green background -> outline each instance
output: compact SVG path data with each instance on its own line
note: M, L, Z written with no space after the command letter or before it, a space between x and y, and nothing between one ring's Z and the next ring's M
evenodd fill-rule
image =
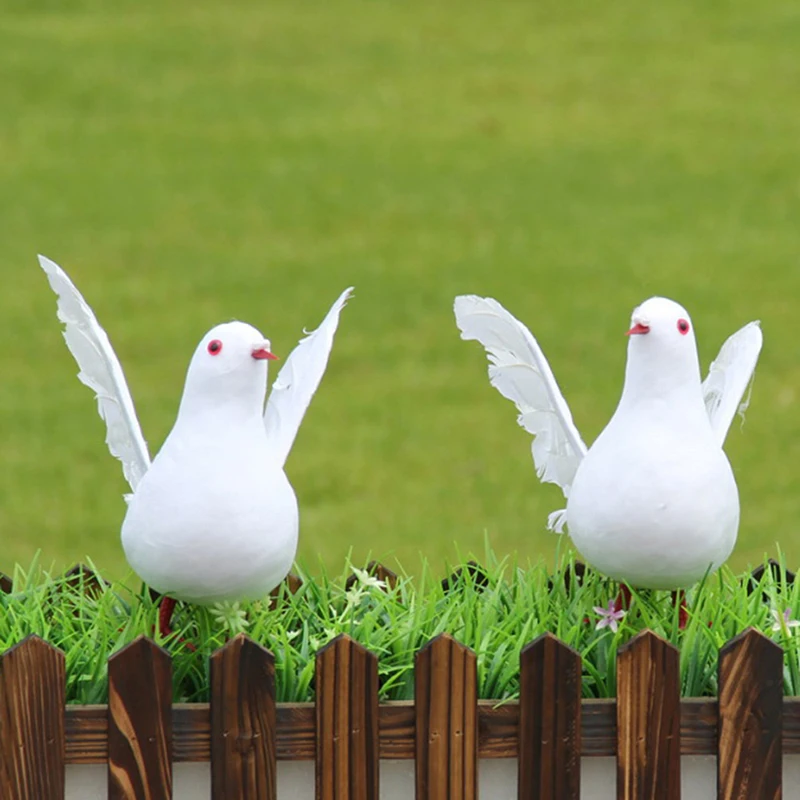
M485 534L497 553L552 559L558 539L543 530L548 512L563 504L558 488L538 484L514 408L488 385L481 349L460 341L451 315L454 294L491 294L529 325L544 349L585 439L591 443L613 412L621 388L627 324L632 307L654 293L675 298L692 313L704 366L727 336L750 319L762 319L765 342L746 426L733 426L726 446L739 482L743 518L733 566L755 561L779 542L791 566L797 564L800 357L797 348L800 235L800 6L794 2L536 3L394 2L5 2L0 28L0 570L30 561L36 550L60 567L88 555L115 575L126 571L117 533L124 513L122 470L104 448L104 428L60 336L53 297L34 257L40 251L62 264L91 303L122 360L151 451L155 453L174 420L188 358L203 332L219 321L238 317L259 327L285 356L306 327L315 327L342 288L354 283L357 295L343 314L328 372L303 424L287 467L301 505L301 557L339 569L351 548L356 561L371 553L415 567L420 551L437 564L457 551L482 551Z

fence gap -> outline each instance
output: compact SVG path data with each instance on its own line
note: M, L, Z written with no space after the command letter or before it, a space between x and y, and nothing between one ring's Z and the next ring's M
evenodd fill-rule
M378 704L378 662L375 656L343 633L317 653L315 681L316 689L316 800L379 800L379 727Z
M172 796L172 668L170 655L150 639L141 636L108 659L109 692L108 711L108 800L130 800L134 798L145 800L169 800Z
M618 651L617 662L617 799L625 800L680 800L680 694L679 653L675 647L646 629Z
M416 779L416 800L477 800L477 674L475 653L446 634L441 634L426 645L415 657Z
M276 741L275 669L273 654L243 634L239 634L211 656L210 663L211 689L211 748L212 800L276 800Z
M718 674L719 678L718 797L724 800L778 800L782 793L782 747L783 653L779 646L755 630L750 628L727 643L720 651Z
M65 743L64 720L65 694L65 661L63 653L35 635L30 635L0 656L0 796L5 800L63 800L65 789Z
M519 742L518 767L518 800L579 800L580 791L581 719L581 679L582 667L580 654L560 641L550 633L545 633L524 648L520 655Z

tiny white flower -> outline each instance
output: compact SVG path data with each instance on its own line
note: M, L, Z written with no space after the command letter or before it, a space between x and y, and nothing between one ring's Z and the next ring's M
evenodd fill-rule
M774 620L771 630L774 632L781 632L788 633L790 629L800 626L800 620L795 620L791 619L791 611L788 607L781 613L775 608L771 609L771 614Z
M616 633L618 630L619 623L624 617L626 613L624 610L615 608L614 600L610 600L607 607L593 607L593 609L600 618L595 627L596 631L608 626L612 632Z
M386 582L370 574L365 570L352 567L352 570L358 581L364 588L377 588L382 590L386 588Z
M228 630L234 635L245 631L249 624L245 611L241 609L238 602L231 603L217 603L209 610L216 623Z

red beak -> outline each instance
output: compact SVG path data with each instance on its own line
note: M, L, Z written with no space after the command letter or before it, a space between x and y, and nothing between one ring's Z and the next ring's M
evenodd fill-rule
M641 323L637 323L626 332L627 336L634 335L647 334L650 330L649 326L645 325Z
M254 359L261 360L265 359L274 360L279 360L279 357L268 350L263 348L256 350L252 351L252 356Z

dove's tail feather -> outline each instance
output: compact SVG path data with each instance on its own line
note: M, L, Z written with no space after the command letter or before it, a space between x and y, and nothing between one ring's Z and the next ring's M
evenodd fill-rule
M319 327L302 339L292 352L273 383L266 407L264 417L267 434L276 457L281 466L285 463L294 441L305 413L326 369L341 311L354 290L351 286L343 292L331 308Z
M527 328L493 299L470 295L456 297L454 308L457 324L464 340L477 340L485 348L490 363L489 372L490 382L505 397L515 403L519 412L518 423L533 436L532 452L537 474L542 481L556 483L567 496L579 464L585 454L586 449L547 361L536 340ZM551 515L550 526L563 527L563 516Z
M134 492L150 463L147 445L143 437L123 371L107 336L90 308L69 278L57 264L40 254L39 262L58 298L58 317L65 326L64 335L67 345L80 369L78 378L96 394L99 415L106 421L107 431L106 443L112 455L121 460L125 477Z
M763 337L759 321L754 321L743 327L726 340L717 357L710 366L709 373L702 386L704 400L711 424L721 447L736 413L743 415L749 403L749 391L746 399L742 401L746 391L752 380L763 342Z

